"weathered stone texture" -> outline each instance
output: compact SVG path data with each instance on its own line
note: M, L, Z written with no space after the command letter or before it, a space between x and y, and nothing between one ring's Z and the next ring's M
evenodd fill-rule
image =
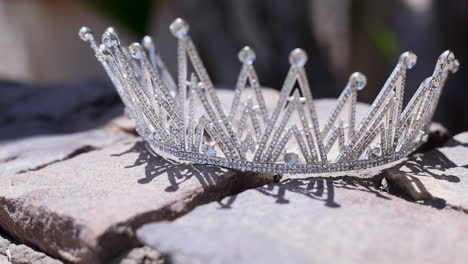
M457 135L448 142L442 147L422 153L416 154L406 162L400 165L386 171L385 176L390 186L395 192L399 192L409 196L412 200L420 200L425 201L435 206L444 207L445 205L468 212L468 132Z
M263 177L240 173L213 166L175 164L150 154L142 140L133 139L118 143L106 148L79 155L72 159L53 164L37 171L0 177L0 223L0 227L14 236L34 245L54 256L59 256L71 262L89 263L111 258L125 250L137 245L133 238L133 229L143 224L152 221L173 219L189 211L197 205L218 199L245 189L262 185L273 180L270 175Z
M132 137L126 133L110 127L104 128L96 129L72 134L50 135L37 136L25 139L2 144L0 148L0 177L10 175L21 172L26 172L30 170L37 170L50 164L65 160L77 155L107 146L122 140Z
M220 202L201 206L190 213L171 222L166 221L143 226L137 233L141 242L171 256L173 263L186 263L186 259L198 263L465 263L468 258L468 216L460 212L436 209L419 205L375 190L365 182L347 178L339 179L308 178L286 181L243 192L235 196L227 197Z

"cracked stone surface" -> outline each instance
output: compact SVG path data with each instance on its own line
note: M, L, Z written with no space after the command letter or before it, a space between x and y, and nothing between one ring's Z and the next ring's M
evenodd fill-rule
M367 182L344 177L340 179L320 178L293 179L243 192L235 196L225 198L218 203L212 203L198 207L190 213L171 222L167 221L145 225L137 231L137 236L143 244L153 247L168 255L172 263L466 263L468 256L468 215L452 210L439 210L407 201L376 190Z
M443 207L447 205L453 208L468 212L468 131L455 136L451 139L442 147L415 155L406 162L385 172L386 179L390 187L409 196L412 200L419 200L428 202L435 206Z
M33 245L50 254L72 262L89 263L108 260L128 249L137 246L133 233L134 229L147 222L173 219L188 212L195 206L218 199L245 189L260 186L274 179L269 175L264 177L235 172L212 166L195 166L175 164L158 157L150 155L143 142L138 139L132 139L112 145L106 148L85 153L68 160L50 165L40 170L19 174L0 177L0 227L14 237Z
M131 137L127 133L108 127L88 131L70 134L54 135L45 135L33 137L2 144L0 148L0 177L14 174L31 170L37 170L50 164L65 160L77 155L100 148Z

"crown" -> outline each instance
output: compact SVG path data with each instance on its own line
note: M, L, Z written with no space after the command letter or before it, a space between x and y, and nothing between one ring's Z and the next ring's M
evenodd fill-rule
M290 69L287 74L275 107L268 110L253 63L257 57L251 48L244 46L237 55L242 64L230 108L222 104L194 44L189 36L189 25L179 17L170 26L170 31L178 39L177 50L178 69L177 84L164 65L151 38L147 36L139 43L133 43L127 48L123 47L114 29L109 27L102 36L102 44L97 44L90 29L86 27L81 28L79 34L82 39L89 42L97 57L111 79L126 107L126 113L137 123L137 131L149 144L155 152L165 158L185 163L210 164L245 171L294 174L347 175L363 176L370 170L389 167L401 161L427 140L428 128L449 72L456 72L459 65L452 52L446 51L438 58L433 75L423 81L407 105L403 108L406 72L415 65L417 57L412 51L403 53L393 71L362 120L357 124L356 115L357 94L366 84L366 77L360 73L353 73L324 124L319 124L316 109L304 66L307 61L307 55L302 49L294 49L289 56Z

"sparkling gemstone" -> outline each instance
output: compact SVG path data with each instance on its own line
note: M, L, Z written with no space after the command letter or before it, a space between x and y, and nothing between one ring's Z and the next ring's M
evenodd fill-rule
M284 154L284 159L285 163L290 164L288 165L292 165L296 164L299 158L298 154L294 152L288 152Z
M142 38L142 43L145 48L149 49L154 45L151 37L149 36L144 36L143 40Z
M249 47L247 46L245 47L239 51L238 56L239 59L242 63L251 64L255 61L256 57L256 56L255 52Z
M111 48L112 46L112 42L110 38L111 37L103 37L103 43L106 47Z
M353 74L352 74L351 78L353 79L355 87L359 90L361 90L365 87L367 83L367 79L365 75L361 73L357 72Z
M204 143L203 148L203 154L207 156L212 156L216 155L216 151L213 145L212 144Z
M84 41L87 41L91 39L92 37L92 32L90 28L86 27L82 27L79 32L79 34L80 38Z
M407 58L406 63L407 67L410 69L415 66L417 59L416 55L412 53L411 53L409 57Z
M170 26L170 30L174 36L180 39L184 37L189 31L189 26L183 19L179 18L177 18Z
M381 149L378 147L373 147L375 148L370 148L367 153L368 159L371 160L378 159L376 158L380 157Z
M290 64L295 66L300 67L304 66L307 61L308 58L306 53L304 50L297 48L298 49L294 49L290 54L289 58Z
M412 52L406 52L401 55L401 56L407 68L410 69L414 67L417 61L417 56Z
M129 50L131 54L131 56L135 59L141 59L142 55L141 47L139 43L134 43L130 45Z
M115 30L111 27L107 28L105 33L102 36L102 40L103 44L107 46L109 48L113 47L115 45L119 45L120 43Z

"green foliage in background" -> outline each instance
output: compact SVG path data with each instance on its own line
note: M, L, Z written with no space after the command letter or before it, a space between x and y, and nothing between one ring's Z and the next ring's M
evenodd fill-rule
M391 31L390 27L385 25L385 21L374 12L370 10L368 0L353 0L352 3L351 15L352 23L352 27L355 32L364 32L371 43L387 62L391 63L398 55L399 49L399 43L395 34Z
M155 1L145 0L136 0L132 1L128 0L84 0L85 2L94 7L98 10L106 14L111 16L121 23L126 26L131 30L140 35L143 36L145 32L148 20L151 4Z
M397 39L394 33L387 28L376 24L372 24L367 27L368 34L369 32L370 39L377 49L383 56L386 60L386 61L392 62L397 55L399 50L398 45Z

